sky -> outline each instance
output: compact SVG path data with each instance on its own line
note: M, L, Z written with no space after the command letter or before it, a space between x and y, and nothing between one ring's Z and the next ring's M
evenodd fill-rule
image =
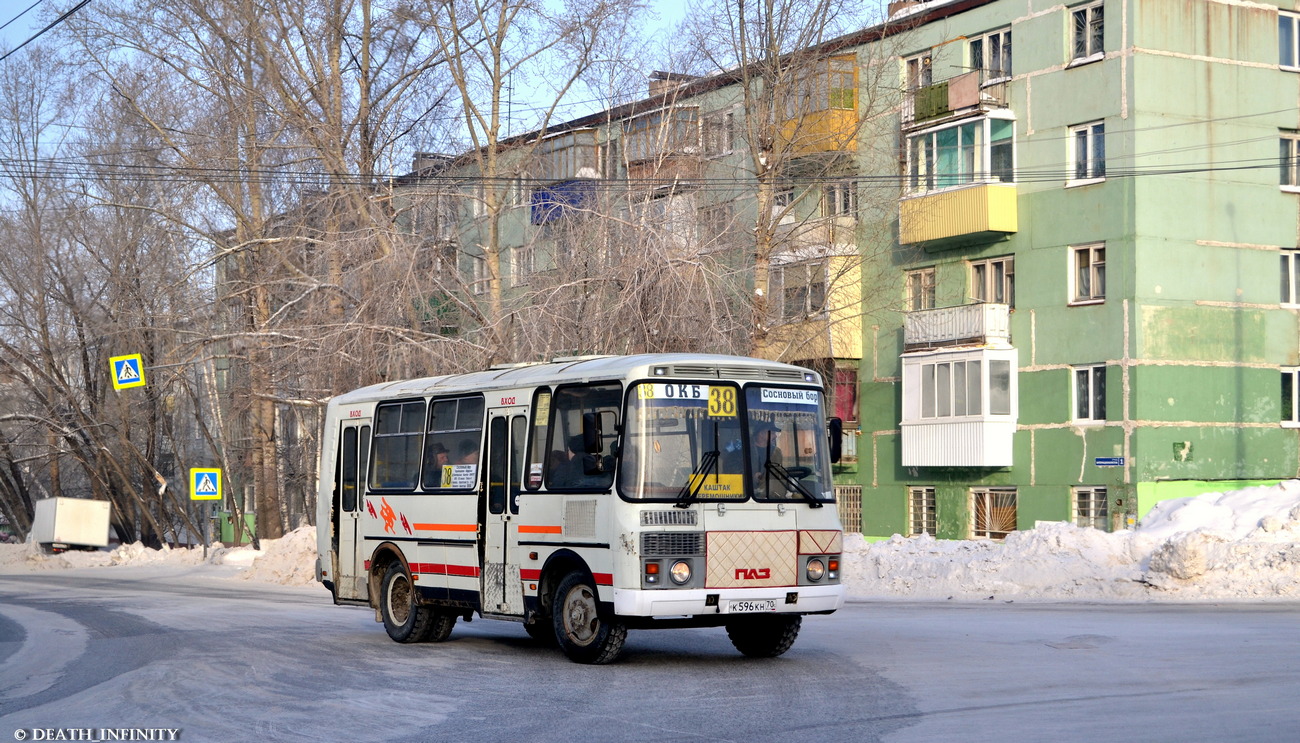
M1041 522L1036 528L1011 533L1003 543L984 540L936 540L928 536L900 537L868 544L860 535L846 535L842 574L850 600L894 599L974 601L1147 601L1300 600L1300 481L1292 480L1270 487L1258 487L1159 502L1134 530L1109 533L1058 522ZM292 586L314 585L315 531L306 526L279 540L264 540L260 553L249 547L211 549L205 561L202 548L151 550L134 543L110 550L43 555L35 545L0 545L0 574L76 568L102 568L107 578L117 566L196 567L210 569L214 576Z

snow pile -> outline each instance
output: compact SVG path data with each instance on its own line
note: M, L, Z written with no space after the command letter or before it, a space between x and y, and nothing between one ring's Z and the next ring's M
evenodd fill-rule
M283 538L274 540L260 540L263 550L252 560L249 568L239 574L240 578L289 585L305 585L315 583L315 568L317 551L315 527L302 527L291 532ZM245 554L255 552L249 547L239 550ZM226 559L224 564L231 564L231 559Z
M930 599L1153 600L1300 598L1300 480L1273 485L1161 502L1133 531L1110 533L1047 521L1030 530L1012 532L1003 542L938 540L923 536L869 543L859 535L846 535L842 565L849 596ZM249 547L210 549L206 563L237 567L239 578L289 585L314 584L315 529L305 526L277 540L262 540L260 552ZM203 565L202 548L150 550L134 543L111 550L44 555L35 545L0 545L0 573L126 565Z
M1300 598L1300 480L1266 486L1159 502L1134 530L1109 533L1058 522L1042 523L1032 530L1013 532L1001 543L985 541L939 541L927 536L893 538L870 545L857 534L846 537L844 568L850 595L862 597L961 598L1130 599Z

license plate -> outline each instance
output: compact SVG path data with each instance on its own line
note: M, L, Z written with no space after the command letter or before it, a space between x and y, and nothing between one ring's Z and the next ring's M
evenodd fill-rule
M769 599L765 600L738 600L725 602L724 609L724 613L743 613L766 612L775 612L777 608L775 599Z

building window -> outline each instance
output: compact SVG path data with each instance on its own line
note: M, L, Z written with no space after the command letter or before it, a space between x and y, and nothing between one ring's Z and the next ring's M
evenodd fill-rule
M1103 487L1080 487L1073 489L1073 498L1074 522L1077 527L1092 528L1109 531L1109 519L1107 489Z
M1093 181L1105 178L1105 139L1104 122L1095 122L1070 128L1072 155L1072 181Z
M926 364L922 366L921 375L922 385L921 418L932 418L978 416L982 414L982 361L968 360Z
M822 204L823 216L830 217L837 216L856 217L858 200L857 195L857 182L849 180L831 182L824 187Z
M933 536L936 532L936 502L935 487L909 487L909 512L910 532L911 536L926 534Z
M796 78L784 99L786 120L792 120L810 113L831 110L855 110L857 100L856 59L852 54L816 60L808 63L796 72Z
M1300 15L1279 11L1279 65L1285 68L1300 70L1300 29Z
M1300 305L1300 248L1281 250L1280 283L1280 304L1294 306Z
M709 115L703 119L705 151L707 155L716 156L728 154L733 151L735 138L735 114L731 109Z
M970 43L971 67L981 73L981 82L985 82L1012 77L1012 44L1011 29L1007 28L989 33L974 39Z
M1106 370L1105 364L1073 367L1074 421L1086 423L1097 422L1106 420L1105 392Z
M1071 276L1071 303L1094 303L1104 301L1106 292L1105 281L1105 243L1072 247L1071 252L1072 259Z
M1104 28L1103 3L1099 2L1071 10L1072 19L1073 61L1089 60L1102 57L1104 50L1103 42Z
M473 294L480 295L486 293L489 280L487 262L484 256L474 256L472 259L472 278L471 289Z
M905 59L905 66L906 86L909 91L928 86L933 83L932 71L933 67L932 53L928 51L924 53Z
M1280 148L1279 157L1280 185L1286 188L1295 188L1300 187L1300 149L1300 133L1294 132L1283 132L1279 140Z
M936 271L934 267L927 267L910 271L906 275L907 307L908 311L916 311L936 308Z
M975 302L1005 304L1014 307L1014 258L1010 256L971 262L971 297Z
M698 110L692 106L663 110L623 122L623 137L624 153L628 163L640 162L681 153L698 154L700 135Z
M1281 369L1281 420L1283 424L1300 425L1300 413L1297 409L1297 386L1300 382L1300 368L1294 367L1289 367Z
M1017 497L1016 490L1012 488L976 488L971 490L973 515L972 526L972 538L1002 539L1017 528Z
M1014 182L1014 120L986 118L931 130L908 138L909 191L915 193L952 187L975 182Z
M535 271L535 251L533 245L515 246L512 250L512 282L516 287L528 284L531 276Z
M827 295L827 265L825 261L814 261L806 263L775 265L770 269L770 295L778 306L776 315L782 321L797 321L824 312Z

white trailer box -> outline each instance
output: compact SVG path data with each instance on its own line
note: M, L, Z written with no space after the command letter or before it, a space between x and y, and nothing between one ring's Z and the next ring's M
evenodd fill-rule
M61 497L54 497L36 501L34 518L31 532L36 542L46 549L55 551L73 548L94 548L107 546L108 542L110 511L110 503L106 501Z

